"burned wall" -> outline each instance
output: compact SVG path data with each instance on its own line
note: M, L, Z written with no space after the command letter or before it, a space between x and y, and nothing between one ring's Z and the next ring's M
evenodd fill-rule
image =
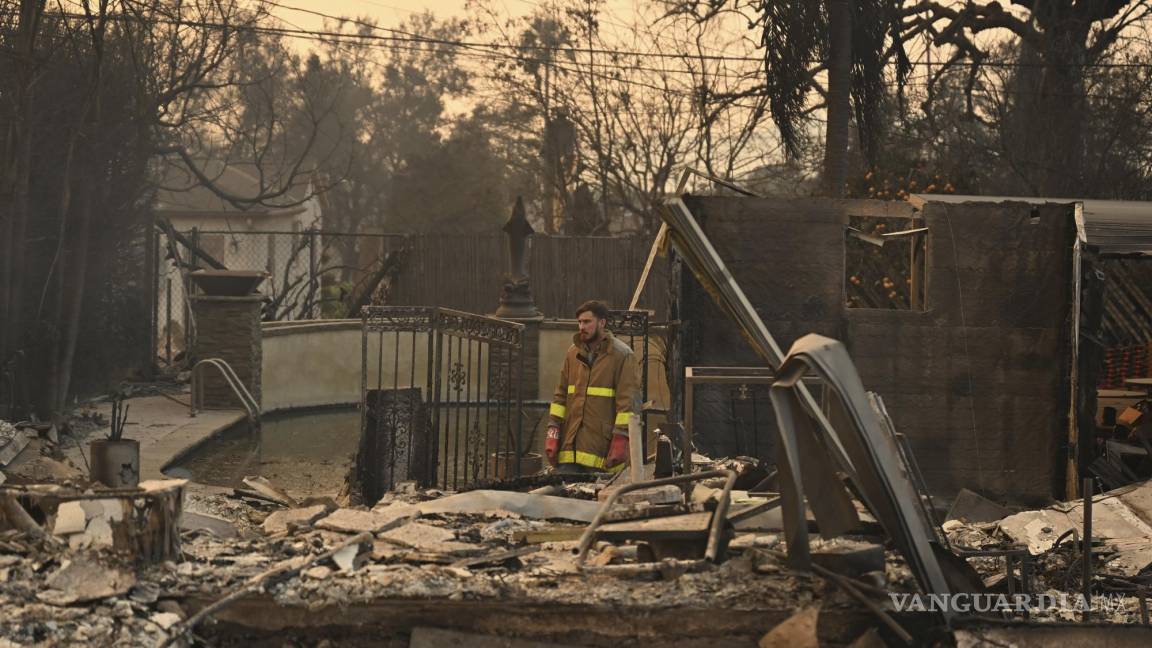
M964 486L1016 501L1041 500L1057 491L1062 473L1058 456L1067 427L1069 362L1067 329L1071 312L1073 221L1068 207L975 203L952 205L928 202L920 216L925 227L925 307L919 311L846 308L844 286L845 227L850 216L875 216L886 209L911 214L907 206L864 201L755 199L708 197L685 201L782 348L810 331L845 341L867 388L882 395L899 431L907 435L931 490L947 496ZM684 274L685 364L731 366L763 364L689 273ZM731 408L723 388L697 391L695 423L704 451L731 454L723 425Z

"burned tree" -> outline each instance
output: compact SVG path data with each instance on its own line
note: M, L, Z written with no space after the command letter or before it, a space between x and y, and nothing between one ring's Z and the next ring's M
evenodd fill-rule
M0 363L4 367L0 399L22 416L31 409L43 417L61 413L77 391L101 389L114 375L124 376L140 366L139 350L147 346L146 272L153 266L150 217L151 183L158 155L170 154L193 160L211 122L219 116L215 98L239 81L227 67L239 33L256 31L263 16L234 2L138 2L126 0L81 3L79 12L47 11L44 3L27 0L0 15L0 42L18 55L0 58L0 75L9 89L0 99L0 113L9 126L0 136L3 155L0 190ZM263 194L279 191L270 186Z
M967 67L967 105L970 118L981 119L972 96L982 69L987 66L1007 66L1011 71L1004 83L1006 117L1003 123L1004 152L1028 194L1052 196L1080 196L1084 190L1087 97L1086 82L1093 69L1103 63L1130 36L1129 32L1152 13L1152 4L1144 0L1112 0L1093 2L1062 0L1042 2L1014 0L1008 8L997 2L967 2L961 6L931 1L908 3L901 11L901 39L906 42L923 37L931 47L944 49L948 58L929 78L927 105L930 109L937 84L954 68ZM990 49L997 40L990 37L1008 38L1020 49L1015 60L993 60Z

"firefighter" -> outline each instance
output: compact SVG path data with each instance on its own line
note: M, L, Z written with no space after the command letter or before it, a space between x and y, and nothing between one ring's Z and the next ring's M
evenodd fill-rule
M551 405L545 450L549 463L559 471L567 473L620 471L628 457L628 421L631 415L638 412L639 384L637 362L632 349L606 329L609 312L606 304L594 300L583 303L576 311L578 330L566 355Z

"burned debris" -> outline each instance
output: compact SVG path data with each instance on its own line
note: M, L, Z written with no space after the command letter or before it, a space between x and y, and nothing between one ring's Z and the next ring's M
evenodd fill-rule
M546 469L540 451L555 403L537 397L552 390L539 362L548 329L534 316L515 321L435 307L369 306L358 322L314 329L341 333L338 362L358 364L356 375L331 373L360 391L353 433L339 440L324 426L277 437L275 419L237 408L210 426L211 409L184 407L206 376L193 372L188 394L131 403L111 400L109 439L93 439L88 448L123 440L128 411L141 420L128 455L79 470L42 424L0 428L0 455L8 482L0 486L0 603L8 610L0 634L13 643L47 645L57 640L103 645L338 645L467 643L473 645L621 646L673 641L678 645L974 645L1044 636L1049 624L1072 624L1085 646L1112 632L1137 640L1149 632L1148 591L1152 582L1152 494L1138 454L1109 441L1139 447L1146 406L1143 396L1110 395L1120 407L1097 459L1068 468L1058 462L1053 439L1036 440L1007 417L997 426L971 428L973 409L991 388L968 375L982 361L1020 377L1040 371L1016 344L1060 308L1005 323L999 359L963 357L945 391L961 405L902 384L891 395L873 388L964 348L964 337L996 322L995 300L1013 300L1032 280L967 304L963 315L928 310L899 312L900 326L916 327L924 357L908 358L887 349L854 349L877 334L876 312L808 309L815 332L787 329L787 350L775 338L776 323L736 278L749 270L727 262L690 205L722 210L707 226L720 228L738 205L674 198L662 210L671 249L738 336L726 341L759 358L754 367L672 366L702 386L745 380L764 392L766 442L748 445L756 456L707 456L714 425L708 408L674 407L675 390L662 372L645 372L642 407L617 424L630 440L628 466L615 470L591 457L587 471ZM925 447L925 409L938 404L951 420L934 424L1000 467L996 476L953 491L941 487L984 472L965 450L953 471ZM267 365L242 381L247 394L284 398L264 384L282 351L251 348L251 312L234 339L201 340L195 357L214 358L211 344L237 345ZM671 343L649 341L655 329L647 313L615 310L610 317L646 366ZM220 460L242 471L215 477L186 456L214 439L239 439ZM1080 389L1045 379L1026 411L1071 402ZM1035 429L1063 439L1082 430L1065 407L1038 419ZM345 450L320 462L294 462L276 453L305 437L304 454L318 455L317 437ZM1006 441L1019 437L1034 454L1018 475L1004 475ZM1055 495L1081 470L1093 475L1059 503L1033 504L1044 480ZM837 205L820 204L827 217L810 237L845 236ZM1056 208L1032 228L1026 236L1064 240ZM915 236L929 235L952 217L929 212ZM999 413L1026 401L1011 392L987 401ZM930 308L943 289L929 281L923 292ZM1043 332L1045 344L1065 349L1069 342ZM1028 485L1018 498L1004 496L1015 483ZM176 445L172 437L200 439L190 447ZM267 339L290 335L281 325Z

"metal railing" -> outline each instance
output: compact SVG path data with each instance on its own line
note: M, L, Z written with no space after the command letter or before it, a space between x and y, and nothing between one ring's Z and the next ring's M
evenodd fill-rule
M206 365L217 368L227 383L240 401L254 427L260 425L260 408L258 403L228 363L220 358L208 358L198 361L192 368L191 377L190 417L195 417L197 409L207 409L202 406L203 392L203 382L198 379L201 366Z

